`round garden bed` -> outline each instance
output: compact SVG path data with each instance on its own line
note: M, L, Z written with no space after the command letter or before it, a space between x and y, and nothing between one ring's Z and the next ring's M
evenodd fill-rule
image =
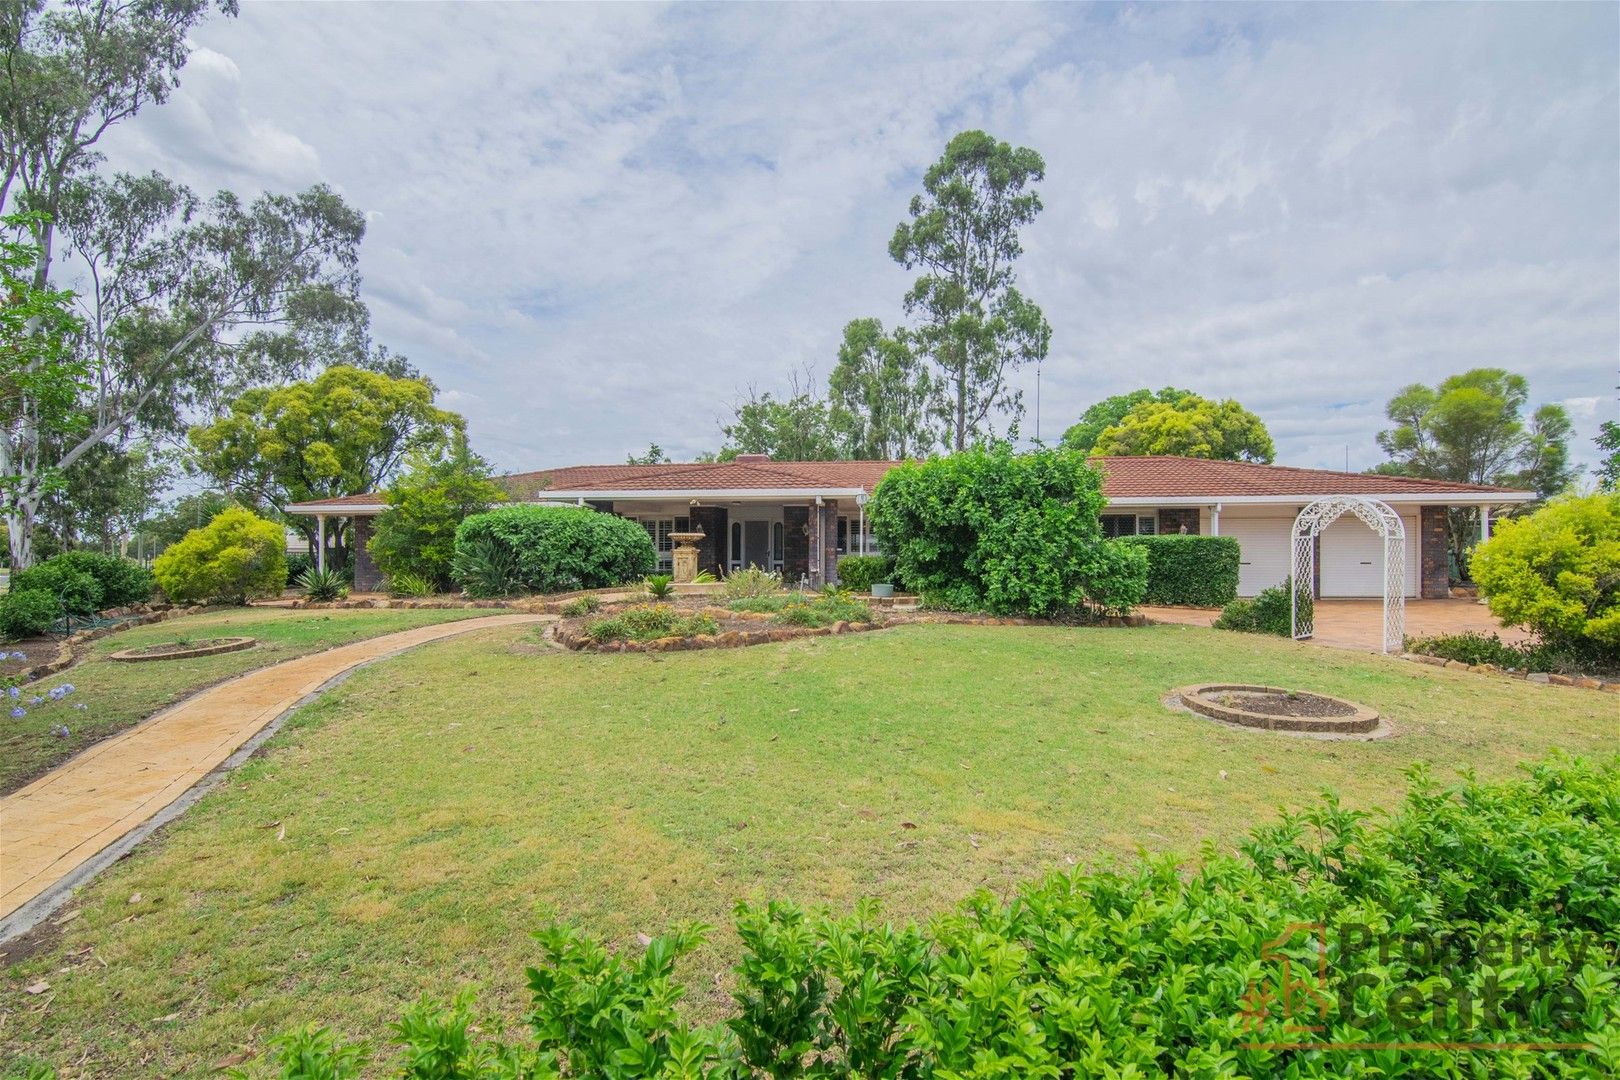
M257 644L257 639L250 637L223 637L188 641L173 641L123 650L111 654L107 659L123 662L141 662L201 657L249 649Z
M1182 688L1170 694L1169 703L1221 722L1247 728L1345 738L1377 738L1391 733L1389 725L1370 707L1330 696L1263 685L1214 683Z

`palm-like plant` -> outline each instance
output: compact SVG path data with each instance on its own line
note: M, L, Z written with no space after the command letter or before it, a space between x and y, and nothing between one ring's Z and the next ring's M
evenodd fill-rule
M296 586L304 591L308 599L321 602L333 601L344 598L348 593L347 583L341 574L334 570L328 569L324 570L312 567L301 574L295 582Z
M643 582L645 590L653 599L658 600L666 599L674 594L673 579L670 575L650 575Z

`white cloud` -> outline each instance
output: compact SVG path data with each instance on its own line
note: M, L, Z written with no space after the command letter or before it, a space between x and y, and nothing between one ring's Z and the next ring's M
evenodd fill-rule
M909 276L886 258L887 241L923 171L955 130L978 125L1046 156L1045 212L1027 234L1022 286L1044 307L1056 331L1042 386L1048 438L1098 396L1165 382L1238 397L1264 415L1290 463L1371 465L1384 400L1400 385L1487 363L1524 371L1538 400L1593 400L1576 418L1586 460L1596 423L1611 415L1620 332L1620 111L1612 12L1587 7L1236 7L428 5L248 5L240 19L208 22L178 92L108 140L116 165L163 168L200 187L287 188L325 179L367 212L370 231L361 263L379 337L456 393L480 448L509 468L616 459L652 440L683 456L718 444L717 419L744 385L778 386L807 363L826 374L844 321L865 314L896 321Z

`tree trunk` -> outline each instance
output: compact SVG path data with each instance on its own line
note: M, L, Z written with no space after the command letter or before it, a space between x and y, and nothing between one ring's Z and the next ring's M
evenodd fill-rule
M11 566L13 572L27 569L33 565L33 533L37 508L37 497L18 498L15 507L7 512L5 517L8 529Z

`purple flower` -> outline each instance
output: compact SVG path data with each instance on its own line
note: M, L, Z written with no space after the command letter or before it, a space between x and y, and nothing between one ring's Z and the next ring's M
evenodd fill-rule
M76 703L73 707L77 710L87 710L89 706L85 703L79 702L81 703Z
M44 703L46 699L38 695L35 695L29 699L29 704L33 706L37 706Z
M64 684L59 688L64 695L74 693L75 687L71 684Z
M59 725L51 728L51 734L57 737L65 739L69 737L71 733L68 727L64 725Z
M16 686L11 686L7 688L6 693L10 698L15 699L21 696L21 690Z
M11 709L10 714L11 718L16 719L23 719L27 714L25 709L19 706Z
M17 661L26 662L28 658L26 653L19 651L15 651L10 654L10 658Z

